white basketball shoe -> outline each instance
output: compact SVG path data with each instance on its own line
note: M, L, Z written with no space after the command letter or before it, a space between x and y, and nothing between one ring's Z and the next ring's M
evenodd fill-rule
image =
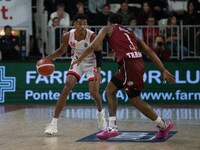
M51 123L48 125L47 126L45 129L45 130L44 134L51 135L52 135L58 132L57 129L57 124L55 123Z
M107 123L105 118L105 114L104 109L102 112L98 112L97 117L98 117L97 121L98 127L101 131L102 130L106 129L107 125Z

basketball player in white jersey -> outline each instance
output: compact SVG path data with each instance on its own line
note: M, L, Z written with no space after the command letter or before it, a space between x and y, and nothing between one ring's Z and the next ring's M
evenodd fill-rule
M95 102L98 112L98 117L97 124L98 122L98 127L100 130L104 130L106 128L107 124L104 115L104 111L102 108L102 99L99 93L99 86L101 78L100 74L101 68L102 58L102 54L100 50L96 52L98 53L93 53L83 60L83 62L81 65L68 70L67 77L65 85L57 102L54 114L54 116L51 122L46 128L44 133L47 134L51 135L57 133L57 122L60 114L64 106L65 106L67 97L72 89L79 80L84 73L86 74L88 81L90 95L92 96ZM78 14L74 17L73 21L74 29L72 29L63 36L62 42L59 48L54 52L46 57L48 59L53 60L58 57L62 56L67 50L68 45L70 45L72 49L72 62L73 62L78 59L81 54L82 54L84 49L92 42L95 37L96 36L94 32L88 29L87 28L87 16L84 14Z

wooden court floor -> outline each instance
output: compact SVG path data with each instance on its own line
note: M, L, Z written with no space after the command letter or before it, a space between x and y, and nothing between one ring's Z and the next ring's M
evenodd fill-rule
M50 122L53 115L54 109L54 105L34 105L30 106L16 105L0 105L0 150L134 150L132 149L139 150L200 150L200 106L178 106L180 107L172 106L168 107L154 106L156 112L162 117L167 120L173 119L175 123L174 131L178 131L175 135L164 142L158 142L154 143L150 142L82 142L77 142L77 140L98 132L96 121L96 110L94 106L78 105L70 105L65 107L61 114L58 124L58 133L53 136L47 136L43 134L46 124ZM119 106L117 113L119 131L156 131L155 124L149 120L133 107L129 106ZM108 112L105 105L106 116L108 116Z

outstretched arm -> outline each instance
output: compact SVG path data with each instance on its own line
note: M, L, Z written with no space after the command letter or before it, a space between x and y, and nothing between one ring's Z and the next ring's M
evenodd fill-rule
M96 65L97 69L96 72L97 70L95 77L96 75L95 79L97 79L97 82L100 83L101 83L102 80L101 75L102 60L103 57L102 56L101 46L100 45L97 51L94 51L94 53L96 57ZM91 38L91 42L95 39L96 35L95 32Z
M175 77L167 70L165 68L163 64L157 55L144 43L144 41L138 39L138 45L143 52L146 53L149 57L156 65L161 72L164 80L168 81L170 83L175 83Z
M98 34L89 46L85 49L83 53L79 58L78 60L74 61L71 65L71 67L74 67L72 66L76 64L79 65L82 61L85 57L86 57L91 53L94 51L98 51L101 44L103 40L108 32L108 31L107 27L103 27L99 32Z

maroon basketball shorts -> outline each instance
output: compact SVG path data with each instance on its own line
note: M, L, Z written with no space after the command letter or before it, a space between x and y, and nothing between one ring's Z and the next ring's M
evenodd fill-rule
M142 58L137 58L133 59L127 58L119 62L120 67L118 71L116 72L111 80L117 87L120 91L123 87L126 92L129 98L133 98L139 96L141 91L144 87L143 75L145 71L145 66L144 62Z

